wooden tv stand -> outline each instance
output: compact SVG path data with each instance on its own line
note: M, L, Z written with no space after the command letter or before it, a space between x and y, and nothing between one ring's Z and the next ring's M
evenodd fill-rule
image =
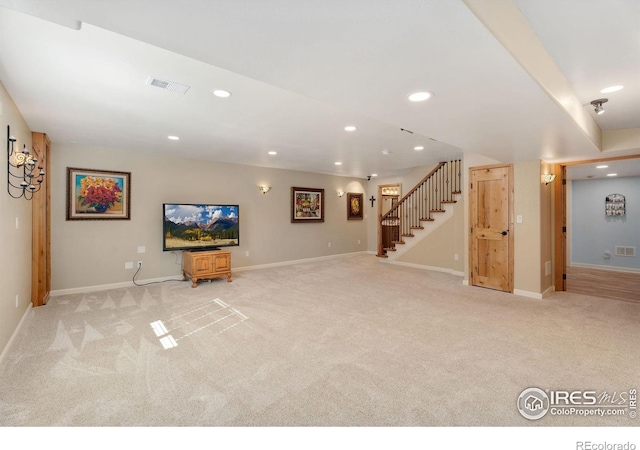
M228 282L232 282L231 263L231 252L220 250L215 250L211 251L183 251L183 272L184 280L191 279L193 288L196 288L199 280L216 278L226 276Z

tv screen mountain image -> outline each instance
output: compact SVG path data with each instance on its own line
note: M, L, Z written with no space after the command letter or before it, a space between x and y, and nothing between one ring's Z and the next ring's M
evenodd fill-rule
M164 219L163 234L163 250L204 250L239 245L239 205L193 204L163 204L163 215Z

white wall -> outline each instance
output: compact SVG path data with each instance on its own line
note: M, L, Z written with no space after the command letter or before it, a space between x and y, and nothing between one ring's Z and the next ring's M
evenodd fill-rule
M11 198L7 192L7 172L1 169L0 182L1 186L0 203L0 246L3 254L0 260L0 352L5 348L17 326L31 302L31 267L32 203L23 198L19 199ZM5 146L7 141L7 125L11 126L11 134L17 138L14 148L21 149L24 144L31 149L31 131L2 84L0 82L0 138Z
M366 197L367 180L309 173L157 156L118 150L82 147L52 143L52 196L52 290L57 291L127 282L131 281L134 271L124 269L125 262L143 260L143 269L136 281L180 275L181 252L162 252L162 203L201 203L240 204L240 247L231 247L233 268L268 264L345 253L366 251L368 241L366 221L347 220L347 196L337 197L337 191L364 193ZM131 220L105 221L66 221L66 167L131 172ZM325 223L291 223L291 190L293 186L325 189ZM267 194L262 194L257 187L263 183L273 187ZM137 254L138 246L146 247L146 254Z

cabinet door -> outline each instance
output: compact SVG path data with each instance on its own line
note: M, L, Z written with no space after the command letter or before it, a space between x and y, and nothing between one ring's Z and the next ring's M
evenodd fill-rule
M229 253L224 255L217 255L215 259L215 270L216 272L225 271L230 269L230 257Z
M212 259L210 255L205 255L201 256L193 257L194 269L194 275L207 274L211 273L213 268L212 265Z

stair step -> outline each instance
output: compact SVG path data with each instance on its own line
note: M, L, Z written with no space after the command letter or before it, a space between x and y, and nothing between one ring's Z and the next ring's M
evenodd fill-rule
M446 211L441 209L439 210L430 210L431 213L445 212Z
M422 221L433 221L436 219L430 218L422 218L418 220Z
M388 255L384 254L378 254L375 256L382 258L388 258Z
M442 201L441 202L441 203L448 204L454 204L458 202L455 200L444 200Z
M384 248L385 251L396 251L396 248L390 247L388 248Z
M412 234L403 234L400 236L405 237L413 237L416 235Z
M452 191L452 194L461 194L461 191L459 190L455 191Z
M420 230L425 228L422 226L411 226L410 229L420 229Z
M405 241L392 241L392 244L405 244Z

